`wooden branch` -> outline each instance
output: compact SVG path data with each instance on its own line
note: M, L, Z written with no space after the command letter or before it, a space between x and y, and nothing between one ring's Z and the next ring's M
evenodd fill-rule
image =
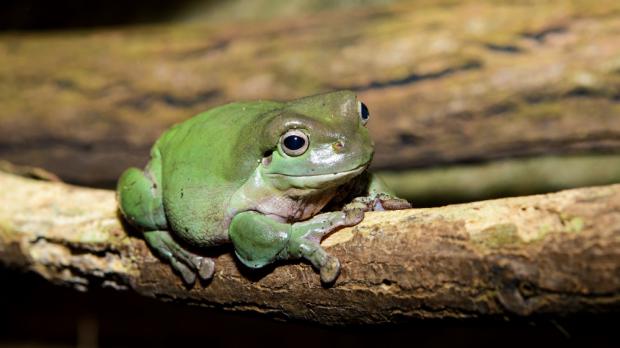
M369 213L360 225L338 231L324 240L323 245L342 262L343 272L332 288L323 288L315 271L308 264L291 263L256 273L249 272L234 261L229 249L220 250L216 262L216 273L212 282L187 288L169 268L153 257L138 235L126 233L118 219L113 192L75 187L60 183L38 181L0 173L0 263L36 272L55 283L69 285L83 290L99 286L133 290L146 296L237 311L251 311L280 317L304 319L327 324L372 323L391 323L412 318L470 317L496 315L564 314L574 312L596 312L620 309L620 185L576 189L552 194L487 201L437 208L375 213Z
M217 104L233 100L264 98L287 99L333 89L354 88L371 109L373 119L369 124L377 144L374 168L398 169L497 159L509 157L620 151L620 42L617 31L620 22L620 2L614 0L537 1L512 3L485 0L451 2L432 0L300 15L266 22L238 23L176 23L158 26L47 33L7 33L0 35L0 157L15 163L44 167L69 182L110 187L125 167L144 164L151 144L164 128Z

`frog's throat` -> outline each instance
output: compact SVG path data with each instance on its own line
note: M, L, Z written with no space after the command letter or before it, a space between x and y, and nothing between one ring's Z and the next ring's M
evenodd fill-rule
M292 176L275 173L264 173L261 166L257 167L248 180L232 195L228 205L225 222L227 228L235 215L241 212L251 210L274 217L279 221L301 221L316 215L335 195L340 185L345 183L363 172L369 164L368 162L364 164L349 170L331 174L325 174L302 176Z
M279 173L265 173L264 175L273 181L286 181L286 183L292 187L303 188L318 188L323 185L330 184L329 186L335 185L339 185L360 174L368 167L369 163L368 162L349 170L334 173L307 175L290 175Z

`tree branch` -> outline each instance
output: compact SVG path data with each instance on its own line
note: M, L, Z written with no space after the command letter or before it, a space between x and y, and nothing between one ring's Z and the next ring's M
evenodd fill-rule
M127 234L119 221L113 192L75 187L60 183L38 181L0 173L0 262L37 273L53 282L83 289L101 286L132 290L147 296L238 311L249 311L332 324L393 322L409 318L432 318L541 313L562 314L579 311L604 311L620 309L620 185L577 189L546 195L512 198L427 209L369 213L360 225L338 231L324 240L323 245L342 262L343 272L332 288L323 288L316 273L308 264L292 263L255 273L249 272L236 263L228 248L217 251L216 274L210 284L197 284L191 289L183 286L178 276L154 257L136 233Z

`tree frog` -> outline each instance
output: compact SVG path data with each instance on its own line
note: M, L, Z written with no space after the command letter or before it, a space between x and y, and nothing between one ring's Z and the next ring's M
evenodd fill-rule
M341 227L357 225L362 219L365 211L410 208L409 203L392 195L379 179L366 171L373 157L374 145L366 126L370 117L368 109L351 91L338 91L285 102L268 101L238 102L216 107L172 127L159 138L151 149L150 160L144 170L129 167L118 180L117 197L122 214L128 222L142 230L146 242L155 254L168 263L190 286L198 277L208 281L214 274L214 259L201 255L199 250L232 242L237 257L245 266L259 268L278 260L305 259L319 270L321 282L331 283L339 276L340 261L327 253L319 243L324 236ZM326 206L340 210L326 212Z

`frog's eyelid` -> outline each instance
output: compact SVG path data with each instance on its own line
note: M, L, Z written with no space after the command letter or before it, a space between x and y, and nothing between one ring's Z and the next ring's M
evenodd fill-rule
M305 134L305 136L309 138L308 130L304 127L298 127L295 126L291 127L287 127L282 133L281 131L280 138L279 138L280 140L283 136L291 131L300 131ZM302 126L301 123L300 126Z
M292 129L302 129L306 128L306 125L302 122L298 120L289 120L283 124L284 128L283 126L284 129L282 134L283 134Z

